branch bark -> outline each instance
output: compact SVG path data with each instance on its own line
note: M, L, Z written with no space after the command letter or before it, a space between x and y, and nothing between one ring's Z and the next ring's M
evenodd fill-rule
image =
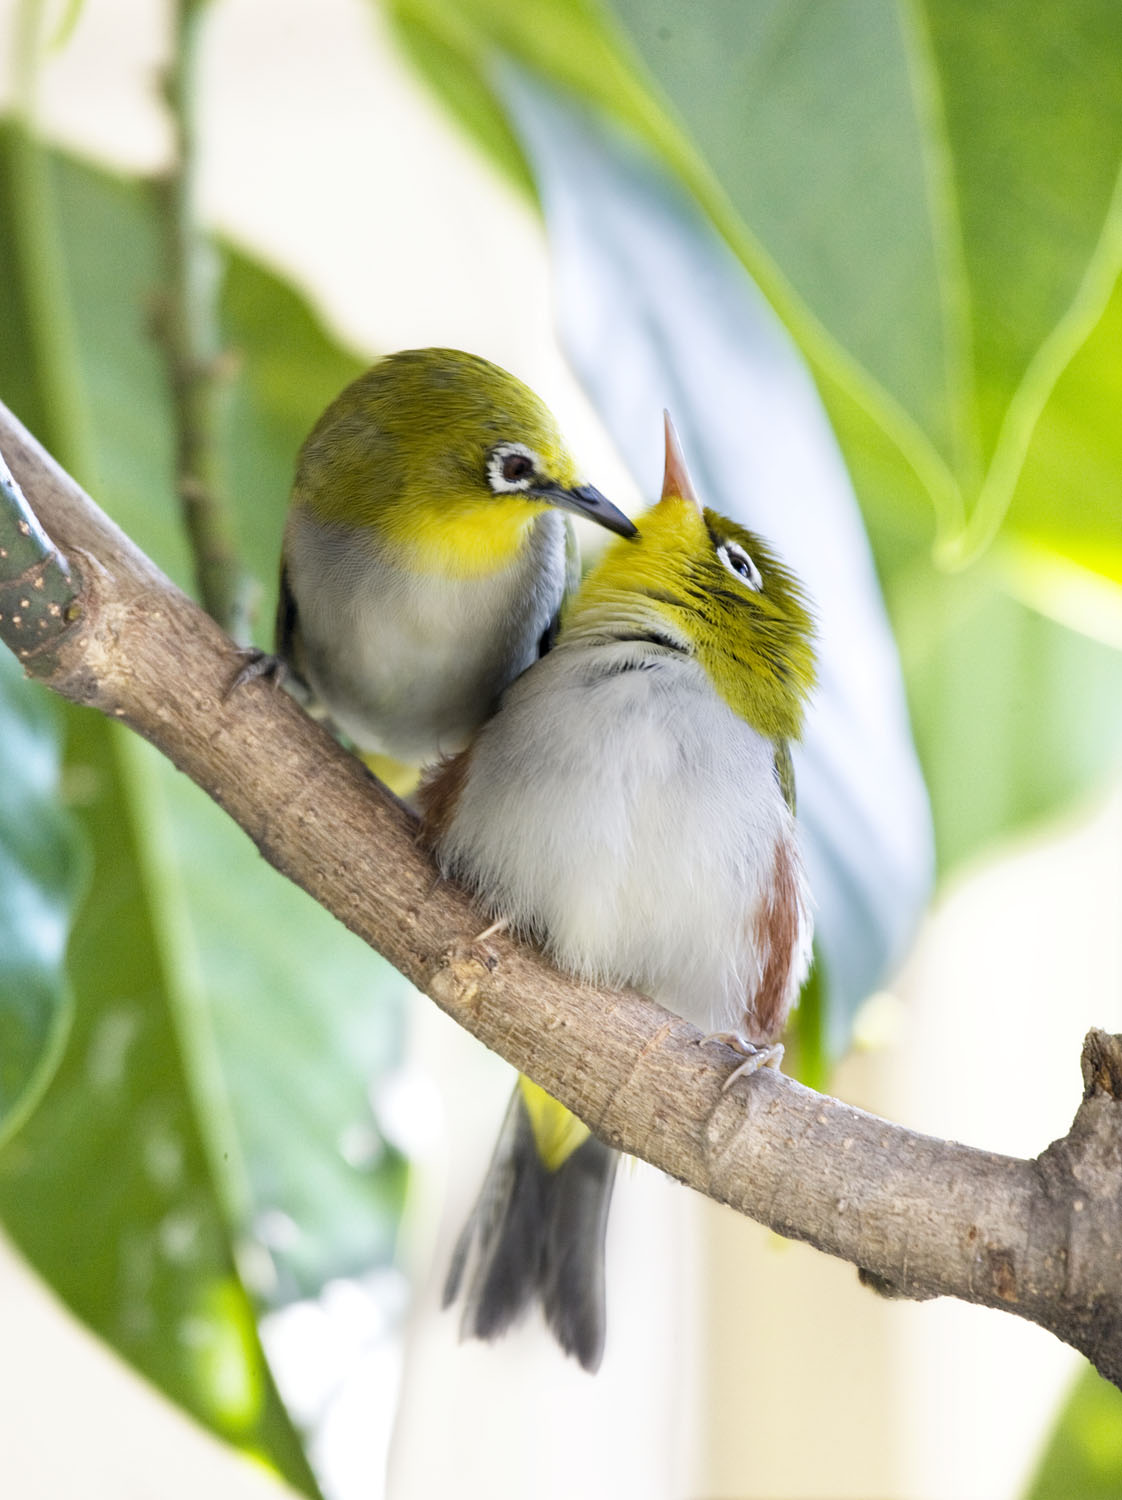
M698 1031L638 994L605 992L567 979L531 950L499 936L483 951L470 940L481 924L465 895L443 883L416 843L413 815L282 692L259 680L228 695L240 662L234 644L115 527L1 406L0 447L55 549L73 563L76 598L51 619L58 628L46 650L15 643L30 673L64 696L120 719L157 746L231 814L267 859L388 959L458 1022L573 1109L603 1139L778 1231L863 1267L875 1282L911 1299L948 1295L1027 1317L1083 1352L1109 1380L1122 1387L1122 1038L1090 1032L1083 1053L1084 1096L1069 1134L1033 1160L1014 1159L919 1135L764 1070L721 1092L735 1059L716 1046L698 1047Z

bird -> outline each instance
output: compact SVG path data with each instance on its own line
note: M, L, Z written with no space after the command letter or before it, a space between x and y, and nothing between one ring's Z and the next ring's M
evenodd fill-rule
M562 598L579 579L579 552L569 512L624 536L634 533L633 522L583 479L548 407L514 375L475 354L448 348L422 348L387 354L345 388L322 414L300 449L283 540L273 656L254 651L236 682L260 675L283 677L303 702L331 724L396 790L409 790L421 767L462 746L493 709L503 690L552 642Z
M560 969L599 985L638 989L744 1056L728 1080L782 1058L780 1036L811 963L812 917L800 856L790 744L799 737L815 673L814 622L799 582L762 539L699 502L668 414L662 498L639 519L635 537L613 541L566 607L554 648L519 677L465 749L430 772L420 787L422 835L443 876L469 890L488 917L541 948ZM446 1307L463 1295L461 1335L492 1340L517 1322L536 1301L560 1346L590 1372L599 1366L605 1341L604 1240L617 1155L538 1085L519 1078L481 1192L455 1247L443 1293Z

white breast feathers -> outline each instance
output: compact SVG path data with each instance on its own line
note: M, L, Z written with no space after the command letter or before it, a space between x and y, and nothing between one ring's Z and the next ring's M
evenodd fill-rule
M454 807L442 814L434 842L446 873L475 891L487 909L542 945L560 967L596 982L636 987L705 1029L736 1029L757 1043L777 1038L809 965L811 926L794 825L775 776L773 744L732 713L693 658L643 642L563 640L508 691L499 714L479 733L459 772Z
M561 516L549 511L536 519L524 549L512 563L496 572L461 578L436 578L393 562L387 548L352 530L309 523L296 512L288 523L287 550L290 584L298 609L308 685L338 727L363 748L418 765L459 748L490 711L502 690L538 656L539 642L560 604L565 582L565 529Z

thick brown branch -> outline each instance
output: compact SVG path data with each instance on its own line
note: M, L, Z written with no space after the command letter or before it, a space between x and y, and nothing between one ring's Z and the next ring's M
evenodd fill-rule
M638 995L605 993L570 981L528 949L499 938L484 949L471 945L481 921L460 893L440 882L416 843L412 816L283 693L259 681L226 696L240 662L229 639L116 529L1 408L0 446L56 547L83 558L82 610L46 671L30 668L63 695L121 719L149 739L229 811L268 859L379 951L466 1028L569 1105L608 1141L781 1232L860 1265L906 1297L949 1295L1018 1313L1084 1351L1115 1384L1122 1380L1122 1040L1092 1032L1084 1053L1085 1096L1070 1134L1031 1162L1002 1157L914 1134L766 1070L721 1093L733 1059L714 1046L699 1047L697 1031Z

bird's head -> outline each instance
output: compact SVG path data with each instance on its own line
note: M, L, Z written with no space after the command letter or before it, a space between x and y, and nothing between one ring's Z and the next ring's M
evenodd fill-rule
M759 731L777 739L797 738L814 678L813 624L799 581L757 535L700 504L693 489L672 424L666 416L666 473L661 501L639 518L637 537L614 543L587 577L563 622L563 633L599 633L649 641L652 648L695 658L732 709Z
M407 350L385 357L346 388L320 419L301 451L293 501L320 521L367 529L418 567L466 576L498 566L518 550L534 517L550 506L581 515L623 536L634 535L634 525L599 492L584 482L549 410L533 392L508 372L474 355L451 349Z

